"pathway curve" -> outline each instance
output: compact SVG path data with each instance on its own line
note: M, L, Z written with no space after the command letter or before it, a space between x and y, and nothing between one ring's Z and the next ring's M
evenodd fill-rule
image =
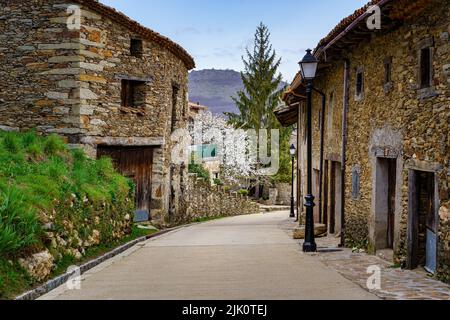
M192 300L202 299L221 300L239 300L355 299L376 299L378 298L342 276L336 271L330 268L314 257L301 252L298 242L293 240L284 228L289 221L289 212L278 212L227 218L183 228L138 245L119 256L98 266L82 276L81 290L69 290L63 285L40 299L73 299L77 300L118 299L161 299Z

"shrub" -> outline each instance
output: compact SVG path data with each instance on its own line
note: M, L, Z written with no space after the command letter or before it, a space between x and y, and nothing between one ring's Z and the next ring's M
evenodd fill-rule
M222 180L217 178L215 179L214 180L214 184L219 186L223 186L224 185L222 181L220 181Z
M200 178L202 178L208 181L210 180L210 174L202 165L194 164L189 164L189 173L195 173Z
M243 189L242 189L238 191L238 194L246 196L250 195L249 194L249 190Z

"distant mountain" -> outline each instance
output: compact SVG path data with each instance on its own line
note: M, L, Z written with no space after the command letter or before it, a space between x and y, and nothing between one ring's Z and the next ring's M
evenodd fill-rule
M198 103L208 106L210 111L214 114L221 115L225 112L236 112L237 114L238 110L231 97L236 97L237 92L244 89L240 73L233 70L224 70L206 69L208 70L192 71L189 75L189 98L191 102ZM282 84L284 87L285 83Z

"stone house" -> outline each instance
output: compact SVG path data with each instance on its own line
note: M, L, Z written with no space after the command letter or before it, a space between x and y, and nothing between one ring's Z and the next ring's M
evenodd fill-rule
M320 42L314 52L320 63L314 86L326 96L314 92L313 105L313 185L316 199L315 220L327 224L329 233L342 236L349 246L366 246L371 253L394 257L396 263L412 270L420 266L447 279L450 273L450 204L449 195L450 173L449 153L450 85L450 13L448 0L376 0L345 19ZM275 113L284 126L299 123L299 177L302 186L300 192L304 198L306 187L306 123L305 88L299 74L283 96L286 106ZM379 5L381 29L369 28L378 11L368 10L369 5Z
M187 171L185 166L172 164L171 153L174 144L171 140L171 133L177 129L186 127L188 119L188 71L196 67L193 58L181 47L167 38L139 24L117 11L94 0L32 0L28 1L0 0L0 77L2 81L0 96L0 128L6 130L24 130L33 129L42 134L60 134L70 145L83 147L91 157L111 156L121 172L136 181L137 219L165 223L184 212L179 200L183 195Z

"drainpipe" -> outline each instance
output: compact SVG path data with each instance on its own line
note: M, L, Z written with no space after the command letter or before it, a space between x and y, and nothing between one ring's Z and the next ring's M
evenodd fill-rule
M322 96L322 114L320 126L321 130L320 143L320 150L319 185L319 200L318 198L319 206L319 223L323 223L323 208L322 204L323 200L323 193L324 159L324 143L325 139L324 134L325 119L326 105L326 97L325 93L321 92L321 91L314 88L314 92L315 91Z
M340 246L343 247L345 246L345 196L346 190L345 186L346 170L346 162L347 134L347 126L349 103L349 79L350 61L347 59L345 59L344 64L344 97L343 106L342 129L342 155L341 166L342 164L341 173L341 242Z

